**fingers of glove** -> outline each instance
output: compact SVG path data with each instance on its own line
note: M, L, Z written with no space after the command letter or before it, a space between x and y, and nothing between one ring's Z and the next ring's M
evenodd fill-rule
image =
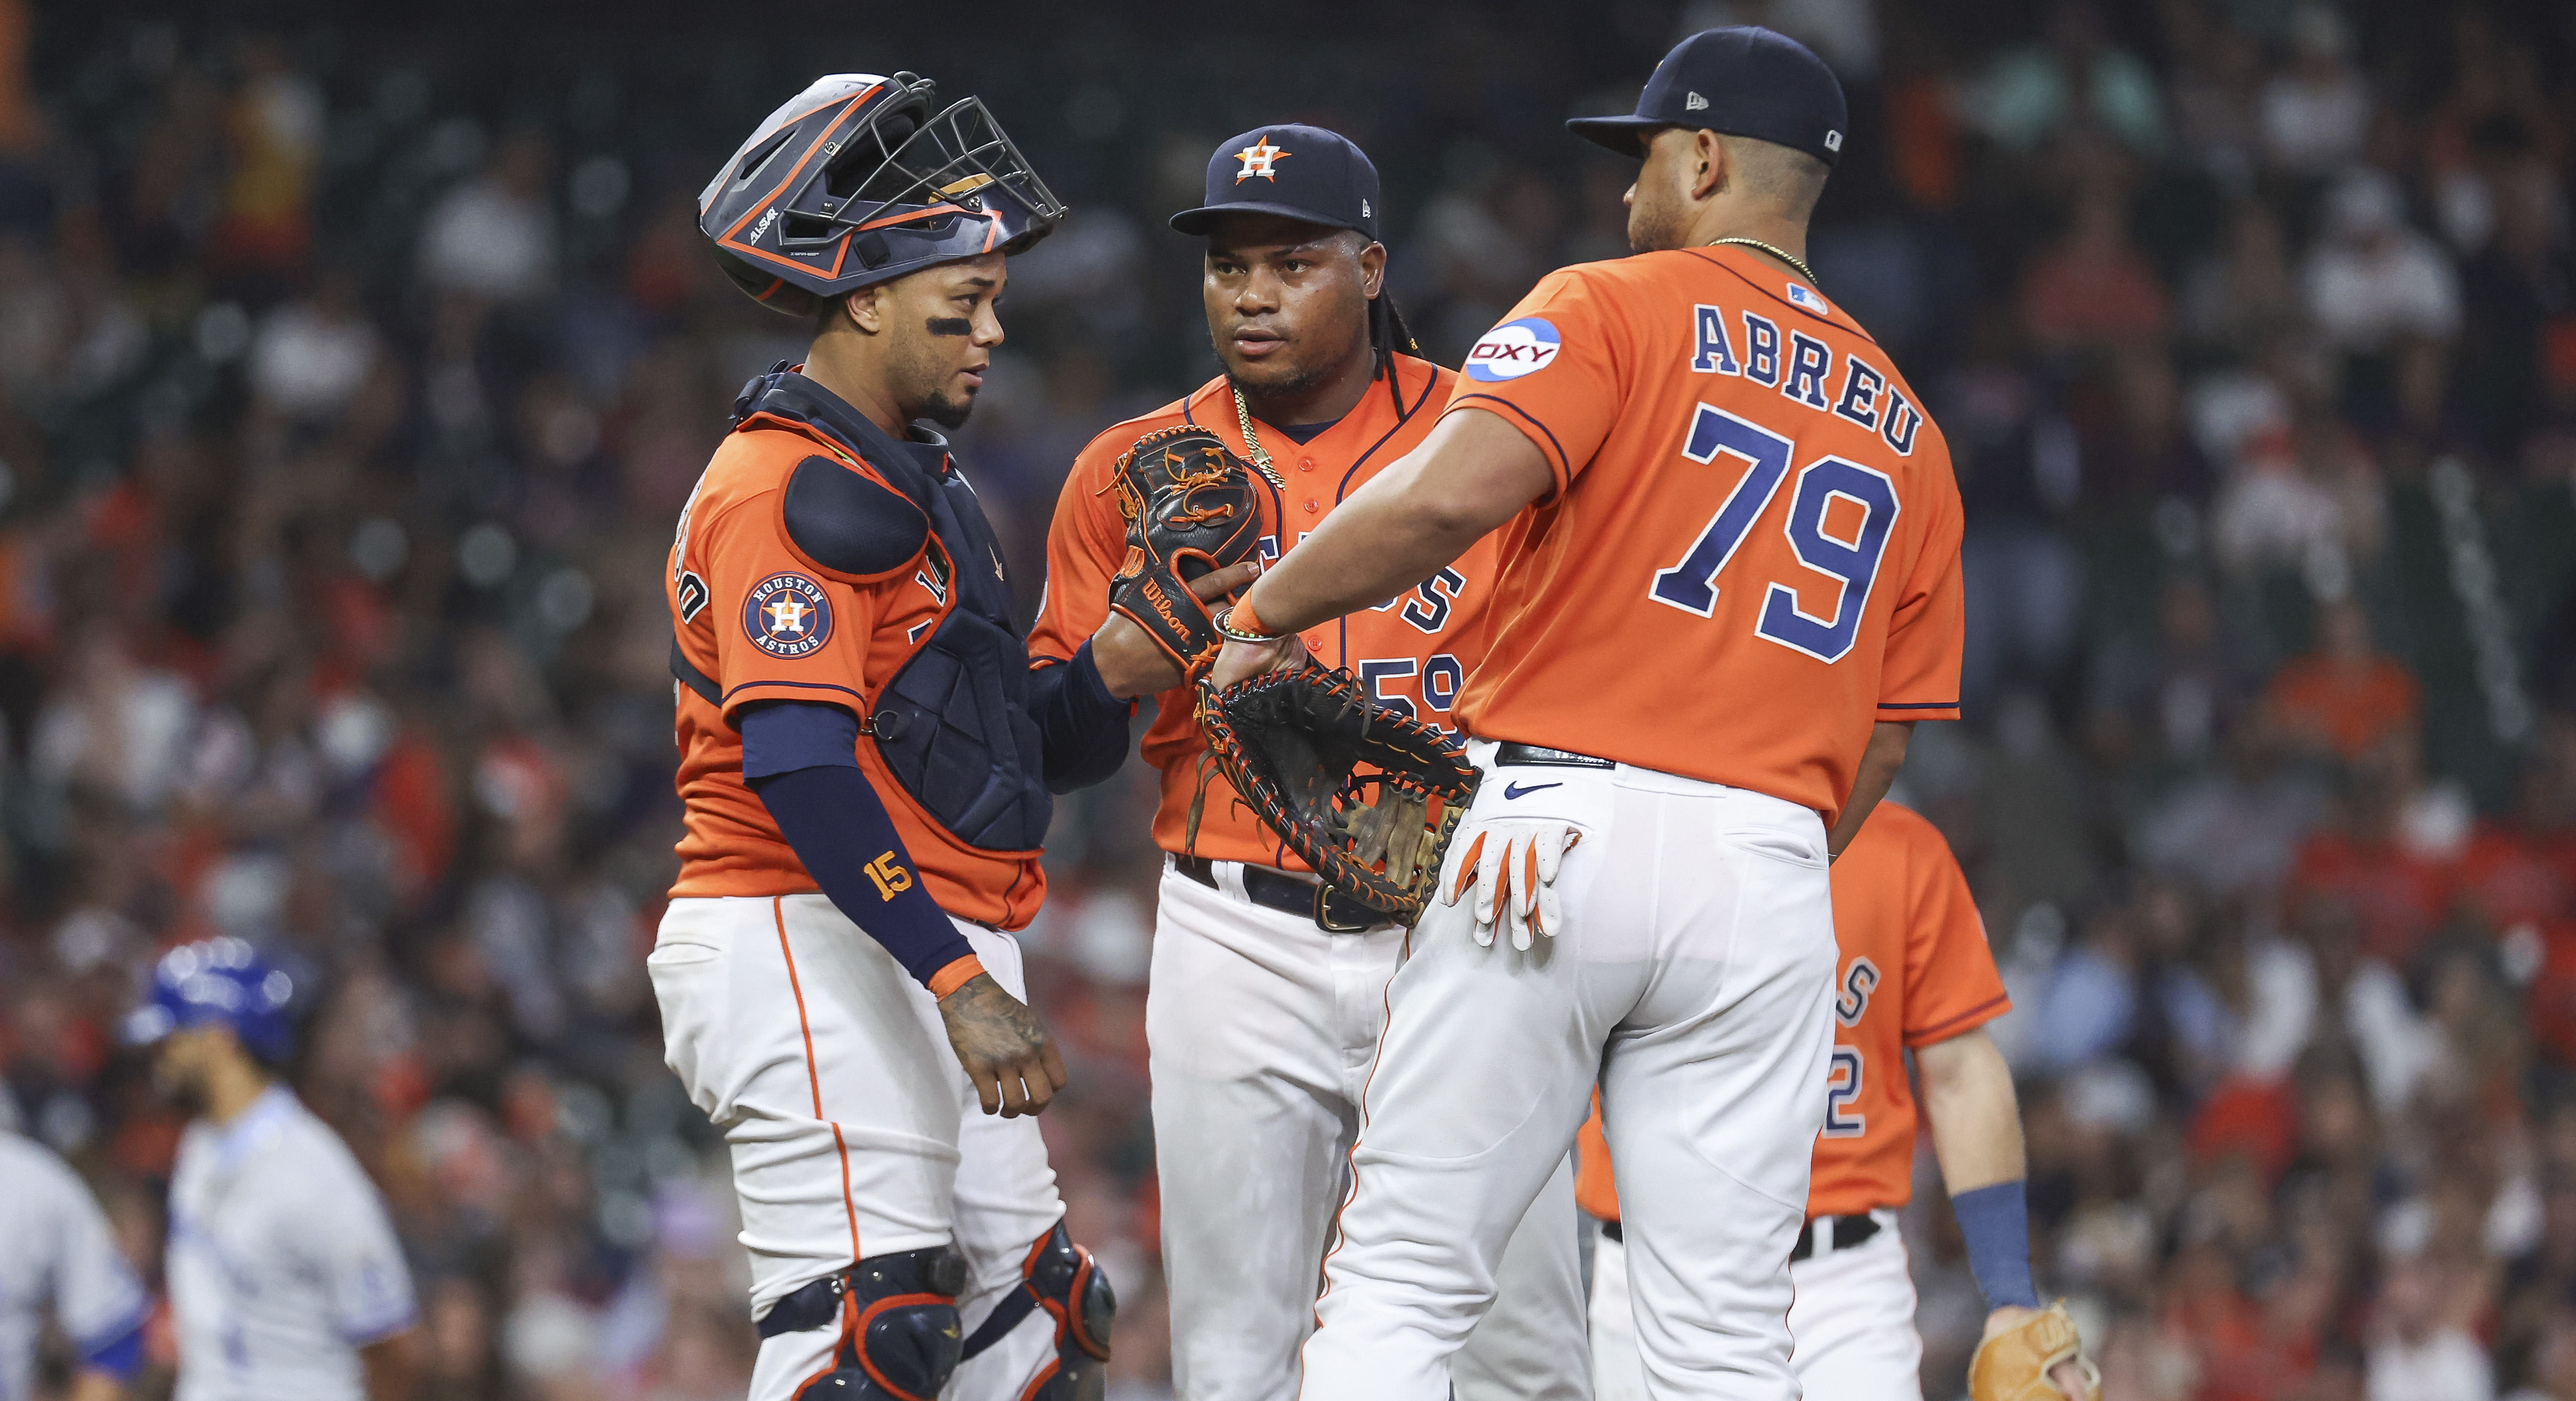
M1511 838L1506 837L1500 840L1482 843L1476 867L1476 902L1474 908L1475 922L1481 926L1495 924L1497 914L1506 899L1507 865L1505 859L1512 846Z
M1523 832L1504 857L1504 874L1512 884L1512 919L1528 922L1530 911L1538 902L1538 848L1551 842L1551 833L1541 832Z
M1467 890L1476 882L1481 854L1486 844L1486 833L1479 832L1459 860L1455 877L1449 887L1442 895L1443 905L1455 905Z
M1562 925L1562 906L1560 897L1552 883L1542 883L1539 889L1531 920L1532 927L1542 934L1554 937Z
M1570 826L1563 826L1541 832L1536 839L1537 854L1536 877L1542 891L1552 886L1558 875L1564 856L1580 841L1580 831Z

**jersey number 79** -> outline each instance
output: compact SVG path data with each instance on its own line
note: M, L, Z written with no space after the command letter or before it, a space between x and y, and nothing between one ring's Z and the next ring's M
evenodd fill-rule
M1770 582L1755 635L1832 664L1852 650L1899 506L1892 480L1880 472L1828 453L1799 468L1784 528L1787 540L1801 565L1840 581L1839 599L1829 616L1817 617L1800 607L1796 590L1786 583ZM1790 474L1791 440L1703 402L1698 407L1682 454L1695 462L1710 463L1722 452L1747 464L1745 474L1680 562L1655 573L1650 598L1701 617L1712 616L1719 590L1716 581ZM1847 510L1830 526L1827 518L1838 499L1858 508L1856 524Z

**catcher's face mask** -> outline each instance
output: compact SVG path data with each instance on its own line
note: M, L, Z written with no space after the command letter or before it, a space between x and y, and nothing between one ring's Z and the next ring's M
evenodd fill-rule
M772 114L719 171L699 196L700 230L713 241L719 265L748 296L785 313L806 315L823 301L945 261L1026 249L1054 228L1066 211L976 97L934 111L935 84L911 73L845 74L827 76Z

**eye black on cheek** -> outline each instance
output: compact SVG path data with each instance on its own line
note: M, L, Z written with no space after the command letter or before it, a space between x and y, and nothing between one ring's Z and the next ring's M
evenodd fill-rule
M926 320L926 328L932 335L962 337L970 335L972 331L971 321L966 318L949 318L933 317Z

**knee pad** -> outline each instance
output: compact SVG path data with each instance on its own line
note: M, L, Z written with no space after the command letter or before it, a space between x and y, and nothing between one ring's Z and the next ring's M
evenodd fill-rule
M950 1245L864 1258L845 1274L828 1281L838 1296L839 1337L829 1369L810 1378L796 1393L797 1401L934 1401L963 1357L963 1328L956 1300L967 1282L965 1258Z
M1033 1244L1023 1264L1023 1285L1006 1296L962 1348L968 1358L997 1343L1033 1312L1045 1312L1053 1325L1057 1352L1054 1361L1042 1370L1020 1401L1074 1401L1099 1395L1111 1349L1111 1328L1117 1304L1109 1281L1087 1249L1073 1242L1062 1220Z

